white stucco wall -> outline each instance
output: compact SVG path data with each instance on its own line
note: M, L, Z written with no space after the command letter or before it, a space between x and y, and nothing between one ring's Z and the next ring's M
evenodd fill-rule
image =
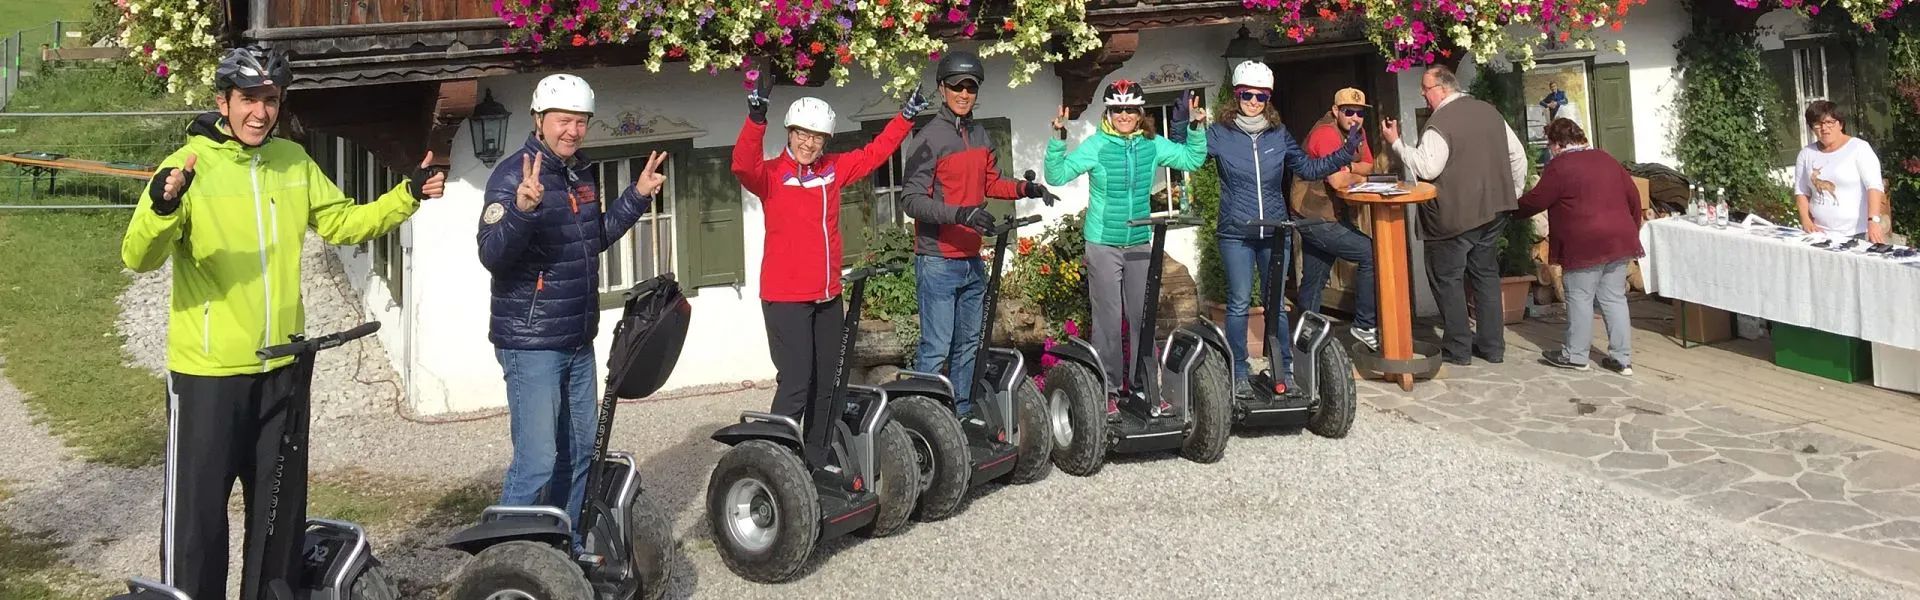
M477 260L475 238L485 181L491 170L471 155L470 131L464 127L453 142L454 153L446 195L423 206L408 225L410 327L390 327L380 332L401 371L409 375L410 397L417 412L432 414L504 406L505 399L500 370L487 337L489 275ZM768 379L774 375L763 332L757 285L764 227L759 201L742 192L747 278L742 288L702 288L692 300L695 315L684 352L667 388ZM692 127L694 147L731 146L745 117L744 93L736 73L689 73L672 65L657 75L636 67L576 71L596 89L598 115L611 118L631 110L645 119L658 116ZM1010 90L995 75L1007 72L1008 60L989 58L989 80L976 115L1012 119L1014 161L1002 169L1018 177L1025 169L1041 170L1045 146L1052 134L1049 124L1060 102L1060 82L1046 67L1029 84ZM1224 68L1219 57L1233 31L1231 26L1145 31L1135 57L1108 79L1141 79L1167 65L1191 70L1216 85ZM860 121L887 117L898 111L899 99L882 96L877 82L860 77L843 87L775 88L773 119L779 119L786 105L802 95L822 98L835 107L843 131L857 129ZM508 125L509 150L530 132L532 118L524 112L534 85L545 73L483 79L481 88L515 113ZM1049 210L1036 200L1019 201L1021 214L1043 214L1048 222L1086 206L1085 178L1054 190L1063 202ZM399 308L390 306L383 285L367 292L369 309L389 323L402 324ZM1170 256L1190 266L1196 264L1192 229L1170 236ZM369 259L343 250L351 274L364 285ZM1095 131L1091 116L1073 123L1069 139L1079 140ZM598 342L603 363L615 311L607 312ZM784 134L775 126L764 141L769 156L784 144ZM589 147L595 143L632 143L633 139L614 140L596 126L591 128Z

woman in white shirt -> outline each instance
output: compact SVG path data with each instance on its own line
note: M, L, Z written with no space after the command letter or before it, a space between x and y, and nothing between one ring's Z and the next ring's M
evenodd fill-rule
M1805 112L1805 122L1818 139L1801 150L1796 161L1795 178L1795 199L1803 228L1810 232L1849 237L1865 236L1872 243L1884 243L1890 235L1890 209L1879 158L1868 143L1844 133L1845 118L1834 102L1822 100L1811 103Z

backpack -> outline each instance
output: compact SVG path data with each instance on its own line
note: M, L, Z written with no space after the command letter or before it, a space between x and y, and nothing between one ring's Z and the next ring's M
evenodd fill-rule
M660 389L672 373L684 343L691 315L691 306L671 272L665 273L635 285L624 292L625 302L623 312L615 326L608 362L610 388L619 399L635 399L647 397Z

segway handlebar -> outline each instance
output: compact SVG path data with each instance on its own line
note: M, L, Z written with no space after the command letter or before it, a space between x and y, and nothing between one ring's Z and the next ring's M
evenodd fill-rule
M1024 217L1014 217L1010 216L1004 219L984 234L987 237L996 237L1017 228L1035 223L1041 220L1041 216L1037 215L1031 215Z
M855 283L871 277L886 275L903 271L907 268L908 263L900 260L887 263L872 265L855 269L845 277L846 283Z
M1305 223L1289 219L1252 219L1245 222L1246 226L1255 227L1294 228Z
M281 357L292 356L306 352L316 352L336 347L371 334L380 329L380 324L377 320L360 325L348 330L310 339L305 339L296 335L291 343L266 347L256 351L256 357L262 360L268 360Z
M1196 226L1205 224L1204 220L1198 217L1190 215L1175 215L1173 216L1158 216L1128 220L1127 225L1131 227L1158 225L1164 224L1172 226Z

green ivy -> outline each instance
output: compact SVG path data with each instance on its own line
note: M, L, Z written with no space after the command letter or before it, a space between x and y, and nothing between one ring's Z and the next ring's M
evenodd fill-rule
M1880 31L1888 37L1889 73L1885 89L1877 92L1886 94L1891 98L1892 128L1875 149L1883 161L1883 173L1894 215L1894 229L1915 241L1920 235L1920 12L1906 10Z
M1729 191L1731 208L1756 213L1778 224L1797 225L1797 210L1786 188L1772 177L1776 123L1786 120L1788 108L1778 99L1777 88L1762 63L1756 31L1736 31L1700 11L1691 10L1691 31L1676 44L1681 89L1675 101L1676 155L1692 180Z

